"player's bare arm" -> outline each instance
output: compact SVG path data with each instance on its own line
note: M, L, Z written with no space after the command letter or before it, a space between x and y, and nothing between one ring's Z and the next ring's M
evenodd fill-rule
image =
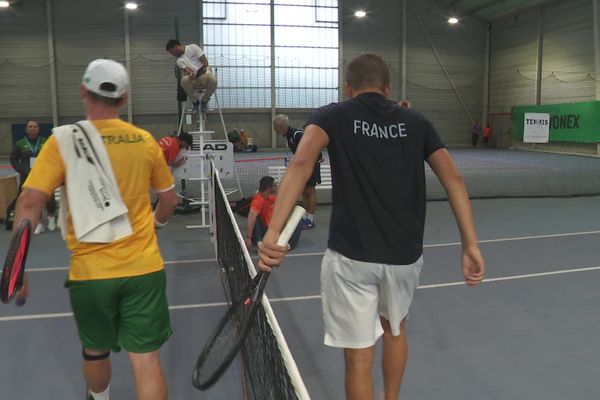
M273 215L268 229L259 248L259 255L261 259L259 263L260 268L267 271L273 266L279 265L288 250L276 245L277 239L296 201L303 191L306 182L311 175L316 161L322 149L328 145L329 141L327 133L317 125L308 125L305 129L303 139L301 140L293 160L289 165L279 187Z
M463 250L462 259L462 267L465 280L470 286L474 286L483 280L484 274L484 261L478 246L478 242L474 224L471 206L468 196L467 190L463 179L455 167L451 157L446 149L439 149L429 156L427 161L447 192L449 201L459 228Z
M250 209L248 214L247 221L247 233L245 239L245 243L248 249L252 248L252 243L251 239L257 219L259 215L260 214L255 211L256 210Z
M34 229L39 221L43 208L49 198L48 194L40 190L28 188L24 188L23 191L19 197L15 209L15 219L12 226L16 227L19 226L20 222L25 219L29 219ZM23 285L17 294L17 297L25 299L28 297L28 275L25 271L23 279Z
M206 55L202 55L199 59L202 66L198 71L196 75L198 77L202 76L206 71L209 64Z
M26 219L30 220L34 229L40 218L41 213L44 206L48 200L49 196L48 194L40 190L29 188L25 188L19 197L16 205L15 212L16 212L13 226L18 226L22 219Z

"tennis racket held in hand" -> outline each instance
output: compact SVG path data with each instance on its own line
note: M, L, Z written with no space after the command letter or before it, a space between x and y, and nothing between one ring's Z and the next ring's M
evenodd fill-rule
M269 273L260 271L252 280L249 288L234 299L227 311L214 329L197 360L193 373L193 385L200 390L206 390L216 383L227 369L239 351L252 326L257 313L268 277ZM285 246L299 223L305 212L301 206L295 206L277 242L281 246Z
M18 291L22 288L25 265L32 229L31 223L28 219L24 219L19 224L14 233L8 250L0 279L0 300L6 304L12 302ZM23 300L19 305L25 304Z

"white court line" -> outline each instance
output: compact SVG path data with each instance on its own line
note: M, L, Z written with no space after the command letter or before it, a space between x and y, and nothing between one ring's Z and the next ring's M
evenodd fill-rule
M595 271L600 270L600 266L579 268L545 272L539 273L527 274L493 278L485 278L482 284L502 281L515 280L547 276L552 276L571 273ZM458 282L453 282L425 285L421 285L416 288L418 289L430 289L466 285L465 281L456 281ZM300 300L309 300L320 299L321 295L314 295L310 296L304 296L281 298L269 299L270 302L280 302Z
M506 238L493 239L483 240L479 240L479 243L490 243L511 241L528 240L535 239L554 238L559 237L574 236L587 235L600 234L600 231L586 231L584 232L576 232L557 234L540 235L530 236L526 236ZM453 242L455 243L432 244L428 245L424 245L425 248L429 248L461 245L461 242Z
M512 280L516 280L540 277L561 275L570 273L587 272L600 270L600 266L569 269L529 274L525 274L485 279L483 283L489 283ZM48 314L42 314L24 315L0 317L0 322L41 319L63 318L72 316L72 313L50 313ZM228 304L225 302L214 302L212 303L204 303L170 306L169 310L197 309L200 308L223 307ZM313 300L320 299L321 295L311 295L307 296L303 296L276 298L268 298L271 303L279 302L284 302L306 300ZM427 289L440 288L465 285L464 281L452 282L417 286L417 289Z
M596 231L574 232L569 233L528 236L481 240L478 243L489 243L513 241L539 239L560 237L575 236L600 234L600 230ZM210 259L197 259L187 260L165 261L165 265L184 264L211 262L216 262L215 257ZM47 272L68 270L68 267L28 267L27 272ZM448 247L461 245L461 242L449 242L451 243L430 244L422 246L425 248ZM320 256L324 254L324 252L315 252L311 253L295 253L289 254L285 257L297 257ZM252 258L256 260L257 256Z

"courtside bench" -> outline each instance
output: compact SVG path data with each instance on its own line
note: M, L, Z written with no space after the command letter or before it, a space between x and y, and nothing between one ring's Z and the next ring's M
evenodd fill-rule
M317 202L320 204L326 204L331 203L331 194L332 184L331 171L330 164L321 164L320 171L321 169L321 184L317 184L315 188L317 192ZM286 171L286 166L268 166L268 175L274 178L277 183L281 182L281 180Z

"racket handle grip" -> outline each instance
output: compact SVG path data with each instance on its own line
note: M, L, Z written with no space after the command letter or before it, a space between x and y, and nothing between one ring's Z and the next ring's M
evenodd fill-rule
M26 298L24 297L23 297L16 298L15 303L15 304L20 307L26 304Z
M289 216L285 226L280 234L279 239L278 237L277 245L282 246L286 246L288 243L290 238L304 215L306 211L303 207L296 205Z

